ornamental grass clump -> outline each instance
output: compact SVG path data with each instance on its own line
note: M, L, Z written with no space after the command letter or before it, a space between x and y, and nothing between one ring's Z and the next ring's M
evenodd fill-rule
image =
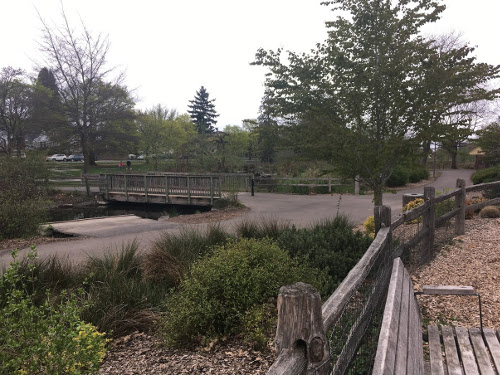
M14 260L0 279L0 366L4 374L91 374L97 371L106 354L106 339L104 333L100 333L94 326L81 320L79 316L84 306L81 296L83 292L68 294L62 292L55 303L48 291L45 302L41 304L35 303L33 290L30 286L36 283L34 264L30 264L31 275L27 276L19 270L21 264L16 258L18 252L13 252ZM28 256L29 259L36 259L36 252L33 247Z
M479 216L482 218L496 218L500 217L500 208L499 208L496 206L486 206L480 211Z

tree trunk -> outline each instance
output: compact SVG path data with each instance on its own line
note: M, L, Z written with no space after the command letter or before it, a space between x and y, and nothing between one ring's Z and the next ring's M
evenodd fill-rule
M374 205L377 206L382 206L383 202L383 184L381 183L377 183L377 185L374 189Z
M451 163L451 168L453 169L457 169L457 152L453 152L452 150L451 155L452 160Z
M420 160L420 165L424 167L426 166L428 158L428 156L431 150L431 142L429 141L424 141L422 147L422 156Z

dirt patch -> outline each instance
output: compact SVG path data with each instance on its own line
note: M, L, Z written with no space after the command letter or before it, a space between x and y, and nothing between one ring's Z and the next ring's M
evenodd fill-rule
M266 353L257 352L245 345L237 342L231 342L195 350L172 350L162 347L161 341L153 336L142 333L136 333L116 340L111 343L111 348L98 374L187 374L240 374L244 375L255 374L265 374L271 365L275 358L274 354L270 351Z
M166 221L171 222L186 224L197 224L223 221L235 218L247 213L250 209L246 207L240 207L236 208L228 208L221 210L214 210L207 212L197 214L185 215L178 216L166 219Z

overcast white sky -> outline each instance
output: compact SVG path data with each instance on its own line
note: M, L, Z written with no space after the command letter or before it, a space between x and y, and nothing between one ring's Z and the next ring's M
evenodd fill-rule
M135 89L139 99L138 108L149 108L157 103L185 114L188 104L202 84L207 88L211 99L215 98L216 111L220 114L217 126L221 129L226 125L240 125L243 119L256 118L262 95L265 69L249 65L258 48L275 49L280 47L297 52L306 52L326 38L325 21L333 18L331 11L316 0L126 0L2 0L0 30L1 40L0 67L12 66L34 72L32 60L39 60L36 42L41 34L37 8L44 19L60 24L61 1L72 24L79 27L79 16L92 32L108 35L112 46L108 56L109 63L127 71L127 87ZM447 8L438 24L431 28L433 33L456 31L462 32L465 40L478 47L477 54L480 61L500 65L500 51L498 43L498 19L500 12L500 0L444 0Z

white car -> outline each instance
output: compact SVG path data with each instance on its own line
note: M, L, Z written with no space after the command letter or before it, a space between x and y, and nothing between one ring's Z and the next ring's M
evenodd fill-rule
M63 161L63 162L67 161L67 156L64 154L53 154L53 155L46 158L46 161Z

